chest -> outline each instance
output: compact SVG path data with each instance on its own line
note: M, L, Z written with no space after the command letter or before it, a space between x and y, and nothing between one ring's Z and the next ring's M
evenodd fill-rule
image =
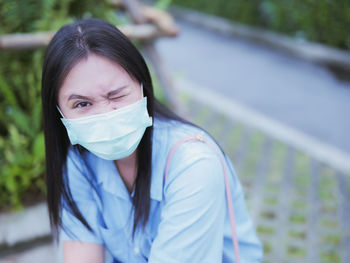
M122 196L99 189L99 198L96 194L95 199L99 207L100 234L103 240L104 245L111 255L117 260L121 262L139 263L148 261L148 259L153 241L157 234L158 226L160 222L161 202L151 199L151 203L149 219L143 231L141 226L137 228L133 238L134 211L131 198L129 195Z

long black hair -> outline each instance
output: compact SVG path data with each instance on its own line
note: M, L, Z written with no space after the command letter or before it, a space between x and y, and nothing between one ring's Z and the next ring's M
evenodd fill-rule
M150 116L158 115L167 118L184 121L157 101L154 96L152 82L148 68L142 56L133 44L114 26L100 19L88 18L62 27L55 35L47 48L44 60L42 76L42 102L46 158L46 171L47 199L50 221L54 236L58 237L58 231L62 224L61 218L62 198L70 210L89 230L93 231L77 207L66 184L67 180L65 170L66 160L70 143L65 128L60 120L60 116L56 107L59 89L70 70L80 61L93 53L107 58L115 62L125 69L129 75L143 85L144 93L148 100L147 107ZM150 205L152 138L153 127L148 127L138 147L137 154L137 174L133 199L134 211L134 219L133 234L140 222L144 228L148 220ZM74 145L82 153L82 148Z

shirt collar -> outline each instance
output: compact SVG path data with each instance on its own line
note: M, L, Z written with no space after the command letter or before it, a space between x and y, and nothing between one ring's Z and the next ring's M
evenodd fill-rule
M113 161L105 160L94 156L96 159L95 167L96 169L97 183L100 184L103 189L108 192L118 197L127 200L131 199L128 191Z

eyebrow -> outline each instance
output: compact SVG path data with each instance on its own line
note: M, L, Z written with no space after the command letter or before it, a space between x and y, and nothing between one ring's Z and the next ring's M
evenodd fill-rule
M73 94L69 96L67 100L70 101L68 100L78 99L89 100L92 98L84 96L75 94Z
M69 101L71 100L78 99L87 100L91 100L91 98L89 97L75 94L71 94L68 98L67 100ZM123 86L121 87L120 87L112 91L108 92L107 97L109 97L114 96L118 94L126 88L127 88L127 86Z

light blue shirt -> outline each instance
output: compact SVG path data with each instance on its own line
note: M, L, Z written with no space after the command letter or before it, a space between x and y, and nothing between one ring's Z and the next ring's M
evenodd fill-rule
M95 232L92 233L66 209L62 209L62 222L67 231L61 231L61 240L75 240L103 244L118 262L129 263L190 263L197 262L204 263L235 262L231 230L225 194L225 188L223 168L217 153L204 143L200 142L186 142L177 149L171 161L168 177L164 186L164 178L166 162L170 150L177 141L189 135L202 134L207 140L212 141L203 131L195 127L174 121L166 121L155 118L154 123L151 184L150 195L150 210L149 219L144 230L138 228L132 240L133 217L132 194L130 195L113 162L101 159L88 152L84 163L78 153L71 147L67 160L67 172L70 188L73 198L82 214ZM230 186L234 208L238 240L242 263L262 262L262 247L246 209L242 187L227 156L226 161L230 175ZM85 176L89 173L88 165L94 177ZM89 184L87 177L92 181L93 187Z

